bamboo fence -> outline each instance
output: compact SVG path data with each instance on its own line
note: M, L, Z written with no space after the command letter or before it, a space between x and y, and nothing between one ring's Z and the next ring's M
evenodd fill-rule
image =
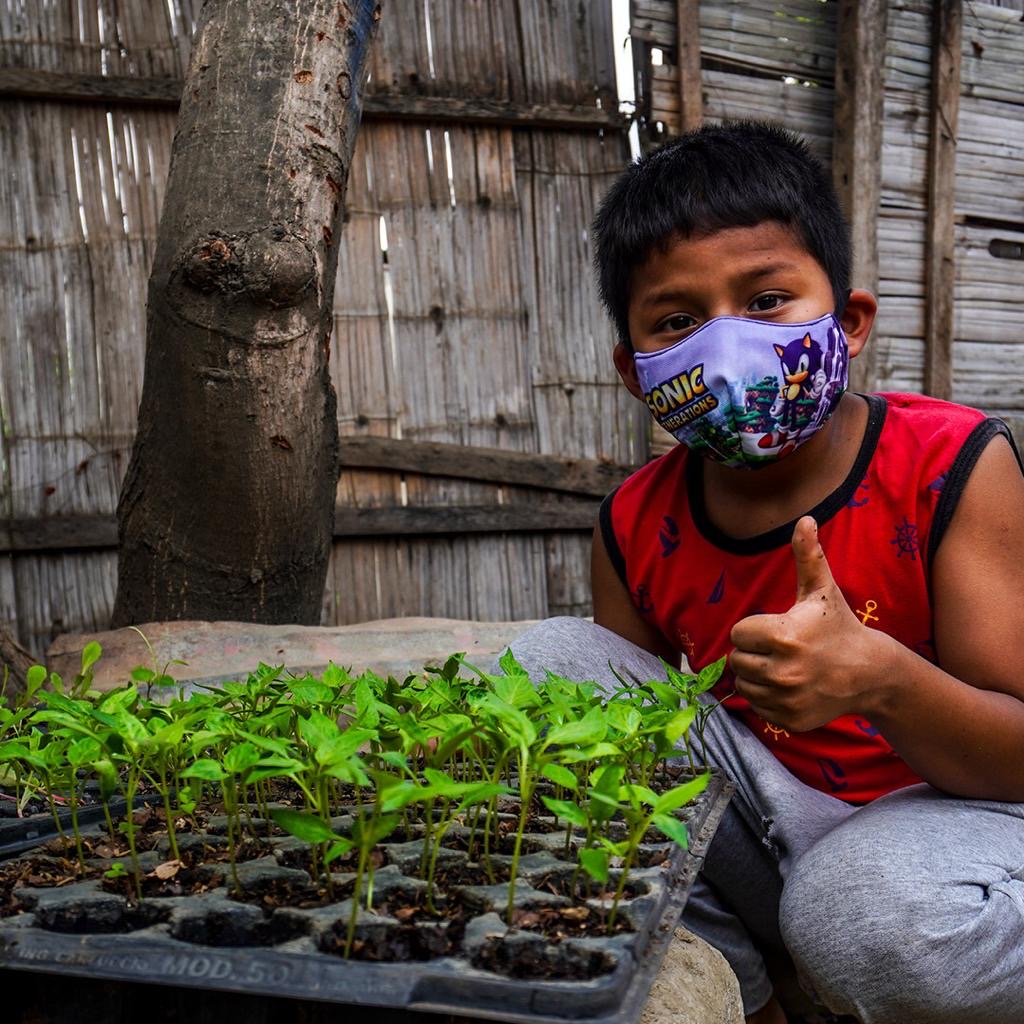
M588 229L598 198L630 157L615 87L610 0L386 0L346 199L348 218L341 244L331 359L343 443L333 555L322 609L326 625L410 614L502 621L589 611L589 537L598 496L649 455L646 415L619 384L609 357L614 338L595 297ZM146 287L197 0L0 0L0 618L38 655L58 633L106 628L116 583L116 500L135 429L144 348ZM1024 2L965 5L958 29L957 94L942 101L958 115L953 184L945 191L953 240L947 253L936 231L943 178L932 170L934 111L932 41L940 0L891 0L886 7L878 200L857 199L858 216L876 242L881 308L872 381L880 388L950 387L952 397L1024 424L1024 75ZM819 0L631 0L633 49L641 85L638 111L647 137L676 129L684 102L708 119L768 116L798 129L829 160L836 140L837 16L870 6ZM950 310L943 312L926 282L948 263L953 273ZM700 45L680 48L678 25L693 23ZM945 344L952 371L925 357ZM678 51L691 63L684 76L673 62Z

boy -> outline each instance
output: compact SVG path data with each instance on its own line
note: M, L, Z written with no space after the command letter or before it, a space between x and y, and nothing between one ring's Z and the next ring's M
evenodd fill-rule
M744 123L698 129L627 168L605 198L595 222L599 289L619 333L613 359L624 384L682 443L636 473L605 501L594 537L592 571L595 624L551 619L512 645L523 664L608 678L608 662L638 679L664 675L658 659L699 668L726 654L729 666L714 695L726 701L709 726L708 755L737 782L738 791L709 851L683 923L723 951L739 977L748 1021L786 1022L783 1006L800 1007L791 966L816 1002L868 1024L1024 1022L1024 675L1020 603L1024 542L1024 478L1007 427L972 410L914 395L861 396L847 392L847 361L864 350L877 308L871 293L849 287L849 237L828 177L797 138L768 124Z

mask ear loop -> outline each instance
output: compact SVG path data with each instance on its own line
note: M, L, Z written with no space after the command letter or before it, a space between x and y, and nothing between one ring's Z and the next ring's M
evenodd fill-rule
M844 315L847 305L852 294L852 289L847 289L845 292L842 303L835 311L834 316L837 321L841 320L842 316Z

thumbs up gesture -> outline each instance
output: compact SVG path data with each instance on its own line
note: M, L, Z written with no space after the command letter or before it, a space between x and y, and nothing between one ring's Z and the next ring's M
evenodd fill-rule
M797 575L796 603L783 615L753 615L738 622L730 633L735 649L729 657L738 692L749 700L755 712L767 721L793 732L808 731L859 708L864 676L863 667L870 664L869 648L874 634L857 619L839 590L818 539L815 519L805 515L795 526L792 543Z

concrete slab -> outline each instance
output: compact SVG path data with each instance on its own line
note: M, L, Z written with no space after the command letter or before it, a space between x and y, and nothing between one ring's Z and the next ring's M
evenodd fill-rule
M514 637L533 624L529 621L483 622L426 617L389 619L338 627L314 627L226 622L187 621L146 623L137 627L146 640L133 627L91 634L67 634L57 638L47 652L47 665L68 680L79 671L82 648L90 641L98 641L104 653L94 668L96 688L104 690L122 685L136 666L156 667L187 686L243 678L261 663L283 665L294 672L320 672L330 662L358 673L370 669L381 675L402 675L420 670L427 664L441 664L451 653L464 652L470 662L500 654ZM185 665L168 664L174 660L184 661Z

